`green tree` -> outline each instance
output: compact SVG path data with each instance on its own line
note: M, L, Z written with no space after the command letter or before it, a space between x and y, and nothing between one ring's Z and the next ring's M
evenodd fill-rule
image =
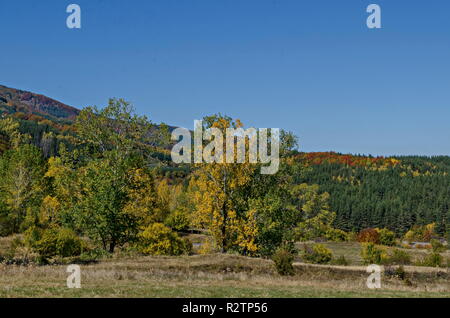
M77 227L85 231L92 238L101 242L104 248L113 253L116 247L136 239L140 224L146 216L135 212L136 210L129 200L142 199L142 192L138 189L146 186L136 175L136 171L146 166L148 158L152 150L147 141L151 130L155 128L145 116L135 116L133 106L121 99L111 99L107 107L101 110L95 107L89 107L83 110L77 119L76 126L79 137L79 147L84 150L77 164L79 188L78 198L72 210L72 218ZM152 213L143 206L144 213ZM152 195L151 191L147 192L147 196Z
M28 212L32 214L36 212L40 203L41 196L44 189L43 179L45 168L45 163L39 149L33 145L25 144L9 150L4 153L0 161L0 194L6 206L8 217L12 224L12 232L18 232Z

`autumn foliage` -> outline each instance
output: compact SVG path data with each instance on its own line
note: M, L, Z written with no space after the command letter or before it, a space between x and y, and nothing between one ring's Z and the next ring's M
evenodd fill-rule
M308 165L320 165L324 163L333 164L339 164L351 166L355 167L357 166L361 167L380 166L394 166L399 165L400 161L394 158L376 157L358 156L346 154L340 154L333 152L312 152L310 153L303 153L296 156L296 159Z
M379 231L378 231L374 228L368 228L359 232L359 233L357 237L357 241L361 243L368 243L379 244L380 242L380 236Z

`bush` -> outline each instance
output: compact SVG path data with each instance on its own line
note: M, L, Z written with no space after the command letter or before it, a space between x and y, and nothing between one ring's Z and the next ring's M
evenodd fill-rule
M311 247L304 245L304 247L302 257L303 260L308 263L321 264L325 264L329 263L332 259L332 254L331 250L326 247L322 244L316 244Z
M407 265L411 264L411 256L405 251L399 249L395 249L391 252L393 253L389 255L387 263L388 262L389 264L398 265Z
M441 267L443 263L443 257L438 253L432 252L420 261L418 265L422 266L433 267Z
M160 223L153 223L144 229L144 231L139 234L139 251L144 254L149 255L179 255L192 253L192 245L188 239L181 239L178 235L169 228Z
M403 266L399 266L395 271L395 276L401 280L405 280L407 275L406 276L406 271L405 271Z
M357 237L357 241L361 243L368 243L379 244L380 242L380 235L377 229L371 228L366 228L368 229L361 230Z
M14 223L12 219L6 215L2 215L0 212L0 237L5 237L10 235L14 233ZM2 208L0 202L0 209Z
M25 245L33 248L36 247L36 243L41 239L43 232L43 230L35 226L30 226L24 233L24 243Z
M380 248L376 245L373 243L367 243L362 245L361 256L365 265L376 264L382 264L386 259L387 258L384 250Z
M379 236L379 240L380 244L387 246L391 246L395 245L395 233L385 228L383 229L378 230Z
M100 259L106 259L112 257L110 253L104 249L102 248L92 248L94 249L89 249L84 251L77 257L72 260L71 259L71 263L76 264L86 264L95 263Z
M177 210L173 212L167 217L165 221L165 225L176 231L185 231L189 229L190 223L189 219L186 213Z
M64 228L51 228L42 232L42 235L40 239L31 245L36 251L39 255L45 259L51 258L56 256L65 257L77 256L81 254L84 245L83 242L72 230Z
M446 248L439 240L433 239L430 242L432 249L434 253L440 253L445 251L446 249Z
M281 275L285 276L294 274L294 266L293 268L294 255L287 248L281 247L276 250L276 251L272 257L273 262L274 261L277 272Z
M354 232L349 232L348 235L348 241L352 242L356 242L358 238L358 233Z
M349 261L346 259L344 255L342 255L338 258L333 260L332 262L334 265L347 266L349 265Z
M8 245L8 247L4 252L4 256L9 259L10 258L14 258L16 255L16 251L21 248L24 247L24 242L22 238L18 235L14 235L12 238L12 239Z
M407 277L406 271L405 271L403 266L401 265L400 267L394 268L390 266L385 267L385 271L384 272L386 276L391 277L397 278L404 281L408 278Z
M414 226L405 234L404 239L405 240L409 242L416 241L425 242L429 242L435 234L435 225L436 224L432 223L424 226Z
M327 229L325 236L327 240L335 242L344 242L349 240L349 234L346 232L342 230L338 229L329 229L328 231Z

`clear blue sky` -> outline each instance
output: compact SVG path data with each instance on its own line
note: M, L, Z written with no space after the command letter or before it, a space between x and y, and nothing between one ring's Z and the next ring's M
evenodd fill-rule
M0 84L44 94L79 108L89 105L105 106L108 97L122 97L134 103L139 113L148 115L153 121L192 128L194 119L219 112L241 119L247 125L258 127L278 127L293 131L300 137L301 151L334 151L378 155L401 154L450 154L450 0L340 0L68 0L0 0ZM66 5L76 3L82 7L82 30L66 29ZM382 7L382 30L369 30L366 26L366 7L373 2Z

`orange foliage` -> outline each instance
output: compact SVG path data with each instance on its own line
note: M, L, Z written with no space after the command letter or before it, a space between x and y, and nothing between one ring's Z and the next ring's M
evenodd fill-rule
M376 157L358 156L346 154L346 155L333 152L313 152L311 153L305 153L299 154L296 158L303 161L309 165L319 165L323 163L327 163L334 164L332 163L342 164L350 166L359 166L363 167L374 166L395 166L401 162L393 158Z
M366 228L368 229L361 230L357 237L357 241L361 243L369 243L380 244L380 235L378 231L376 229L372 228Z

